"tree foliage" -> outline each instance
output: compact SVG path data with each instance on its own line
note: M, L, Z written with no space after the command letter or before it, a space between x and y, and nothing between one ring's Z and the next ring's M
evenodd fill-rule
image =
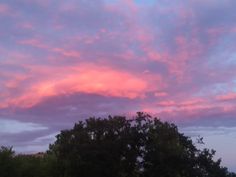
M134 119L129 119L121 116L109 117L108 119L92 118L88 119L84 122L76 123L73 129L63 131L58 135L55 143L50 146L50 152L55 155L60 165L58 170L61 177L86 177L90 176L105 177L158 177L221 177L232 176L233 174L228 173L227 169L220 166L220 160L214 161L213 158L215 152L207 149L201 150L197 149L190 138L178 132L177 127L173 124L163 122L144 113L138 113Z
M3 177L11 177L15 175L16 175L16 167L15 169L16 164L14 160L14 150L13 152L12 147L6 147L2 146L0 149L0 176Z
M39 157L26 155L15 155L11 148L2 147L0 150L0 176L3 177L88 177L181 177L236 177L234 173L228 172L227 168L221 166L221 160L213 160L215 151L207 149L199 150L194 144L190 138L180 133L175 125L167 122L162 122L158 119L154 118L147 114L139 112L134 119L128 119L122 116L110 116L106 119L96 118L90 118L85 121L81 121L75 124L71 130L64 130L56 136L56 141L50 145L48 150L43 157ZM202 143L202 138L199 142Z

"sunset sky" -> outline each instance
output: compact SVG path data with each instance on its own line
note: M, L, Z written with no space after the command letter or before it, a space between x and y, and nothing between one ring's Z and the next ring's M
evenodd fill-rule
M230 0L0 0L0 145L12 145L17 152L29 153L46 150L49 143L53 142L56 134L62 129L71 128L74 123L89 116L124 115L132 115L138 111L144 111L156 115L162 119L176 123L181 131L192 137L203 136L205 141L205 147L217 150L217 157L222 157L224 165L231 170L236 171L236 35L236 0Z

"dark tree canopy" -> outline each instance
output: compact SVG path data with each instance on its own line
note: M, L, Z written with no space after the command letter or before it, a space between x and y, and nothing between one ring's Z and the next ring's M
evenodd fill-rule
M72 130L64 130L56 136L56 141L50 147L43 157L24 155L15 155L11 148L2 147L0 150L0 177L236 177L234 173L228 172L227 168L221 166L221 160L213 160L215 151L207 149L199 150L195 145L190 138L185 136L179 132L176 126L167 122L162 122L158 119L144 113L137 113L136 117L132 119L128 119L122 116L110 116L106 119L96 118L90 118L85 121L81 121L75 124Z
M180 133L175 125L166 122L162 122L158 119L144 113L138 113L134 119L130 119L120 116L109 117L108 119L92 118L88 119L84 122L76 123L73 129L63 131L58 135L55 143L50 146L50 152L56 156L59 166L58 165L59 176L64 177L87 177L91 176L102 177L191 177L220 177L233 176L233 174L228 173L227 169L220 166L220 160L214 162L213 157L215 152L207 149L201 150L197 149L190 138Z

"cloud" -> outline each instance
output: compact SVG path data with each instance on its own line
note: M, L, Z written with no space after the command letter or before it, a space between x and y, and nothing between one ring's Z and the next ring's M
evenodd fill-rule
M55 13L51 13L49 6L45 6L45 3L51 4L55 2L31 2L25 0L21 2L21 8L17 8L20 4L13 1L5 2L3 9L9 8L15 11L17 15L13 18L5 17L5 21L9 20L8 24L4 26L3 32L8 35L13 34L10 40L6 38L2 42L2 62L5 69L2 89L5 90L2 94L6 103L1 103L3 107L20 104L31 106L40 102L45 98L62 94L80 92L93 93L118 97L123 96L131 98L140 96L144 98L151 91L155 92L155 105L167 108L167 103L172 103L171 107L184 108L181 104L189 101L185 96L191 99L197 95L201 95L199 99L204 99L200 104L206 103L206 108L210 105L226 107L220 101L216 104L210 97L217 97L223 93L216 93L216 87L220 84L233 84L235 71L232 57L234 51L227 46L233 46L235 26L232 22L234 18L232 6L233 1L219 3L196 1L185 3L174 1L170 4L165 1L152 2L147 4L133 1L97 1L92 4L84 1L76 1L58 2L54 4ZM113 78L129 78L135 83L128 85L126 90L119 89L112 87L124 79L113 81ZM101 75L100 86L90 85L80 79L86 75L91 80L96 75ZM11 66L5 64L10 61L16 64L17 71L13 71ZM87 69L77 75L75 67ZM222 17L220 12L227 12L227 16ZM14 25L17 20L17 26L21 26L20 30ZM83 88L77 85L88 85ZM30 92L38 93L30 96ZM92 67L87 63L94 63ZM145 103L151 101L143 99ZM100 69L103 64L106 68ZM227 66L225 61L230 62ZM38 11L43 10L43 14ZM108 78L108 74L113 77ZM225 25L221 25L223 21Z
M0 14L4 14L3 15L8 13L9 11L9 7L8 6L4 4L0 4Z
M14 130L8 122L0 134L3 144L16 146L19 151L34 149L35 151L47 148L44 144L50 141L47 137L62 129L71 128L73 123L91 116L105 116L109 114L123 114L132 115L137 111L147 111L165 120L174 121L177 125L201 132L204 128L211 133L202 132L206 135L217 134L211 127L217 129L226 129L236 125L235 116L236 63L235 58L236 20L234 0L218 1L209 0L173 1L160 0L156 1L124 0L120 1L100 0L93 1L71 0L64 1L26 0L19 1L11 0L2 0L0 6L0 16L1 22L0 35L1 39L0 44L0 117L19 128ZM228 132L224 130L221 137L223 140ZM17 131L13 136L11 132Z
M222 126L218 127L212 126L203 127L193 126L189 126L191 127L186 127L180 128L180 131L184 133L189 136L193 137L193 141L196 142L196 138L201 137L203 137L203 141L206 145L196 145L200 148L210 148L216 150L216 159L221 158L222 160L222 165L226 166L228 167L230 171L235 171L235 167L233 163L231 162L235 161L235 153L234 148L236 144L235 143L236 134L235 133L236 127L226 127Z
M28 87L18 94L18 96L11 97L11 93L5 97L3 94L3 100L6 99L1 103L1 107L15 106L18 107L29 107L34 105L40 102L45 98L59 95L64 94L71 94L79 92L88 93L96 93L101 95L117 97L126 97L130 99L143 96L147 88L147 83L142 79L125 71L118 71L111 69L113 68L84 64L86 65L80 64L82 65L76 66L55 68L49 67L32 67L31 69L33 73L30 79L35 79L36 81L32 83ZM17 75L16 78L10 80L5 83L5 87L17 87L22 80L25 81L26 76L22 78Z
M236 93L228 93L224 95L221 95L217 96L217 100L222 101L227 101L236 100Z
M15 134L25 132L38 131L47 129L48 128L34 123L23 122L20 122L16 120L12 120L0 119L0 134L6 133Z

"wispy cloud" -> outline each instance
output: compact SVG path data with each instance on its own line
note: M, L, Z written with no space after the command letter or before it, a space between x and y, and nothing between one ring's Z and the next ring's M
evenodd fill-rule
M160 0L156 1L126 0L115 1L105 0L85 1L79 0L55 1L37 0L33 1L27 0L18 1L14 0L3 0L0 4L0 18L1 22L0 35L0 116L8 120L29 122L46 125L50 132L37 134L34 138L55 132L62 128L68 127L81 116L85 117L90 114L105 115L109 113L133 113L140 110L151 112L167 120L173 120L180 125L193 126L191 125L205 126L214 125L215 127L236 125L235 117L236 101L235 93L236 89L236 27L235 22L236 18L235 9L236 2L232 0L218 1L209 0L173 1Z
M13 134L15 134L25 132L30 132L44 130L49 128L38 124L37 124L29 122L22 122L15 120L0 119L0 134L8 133Z

